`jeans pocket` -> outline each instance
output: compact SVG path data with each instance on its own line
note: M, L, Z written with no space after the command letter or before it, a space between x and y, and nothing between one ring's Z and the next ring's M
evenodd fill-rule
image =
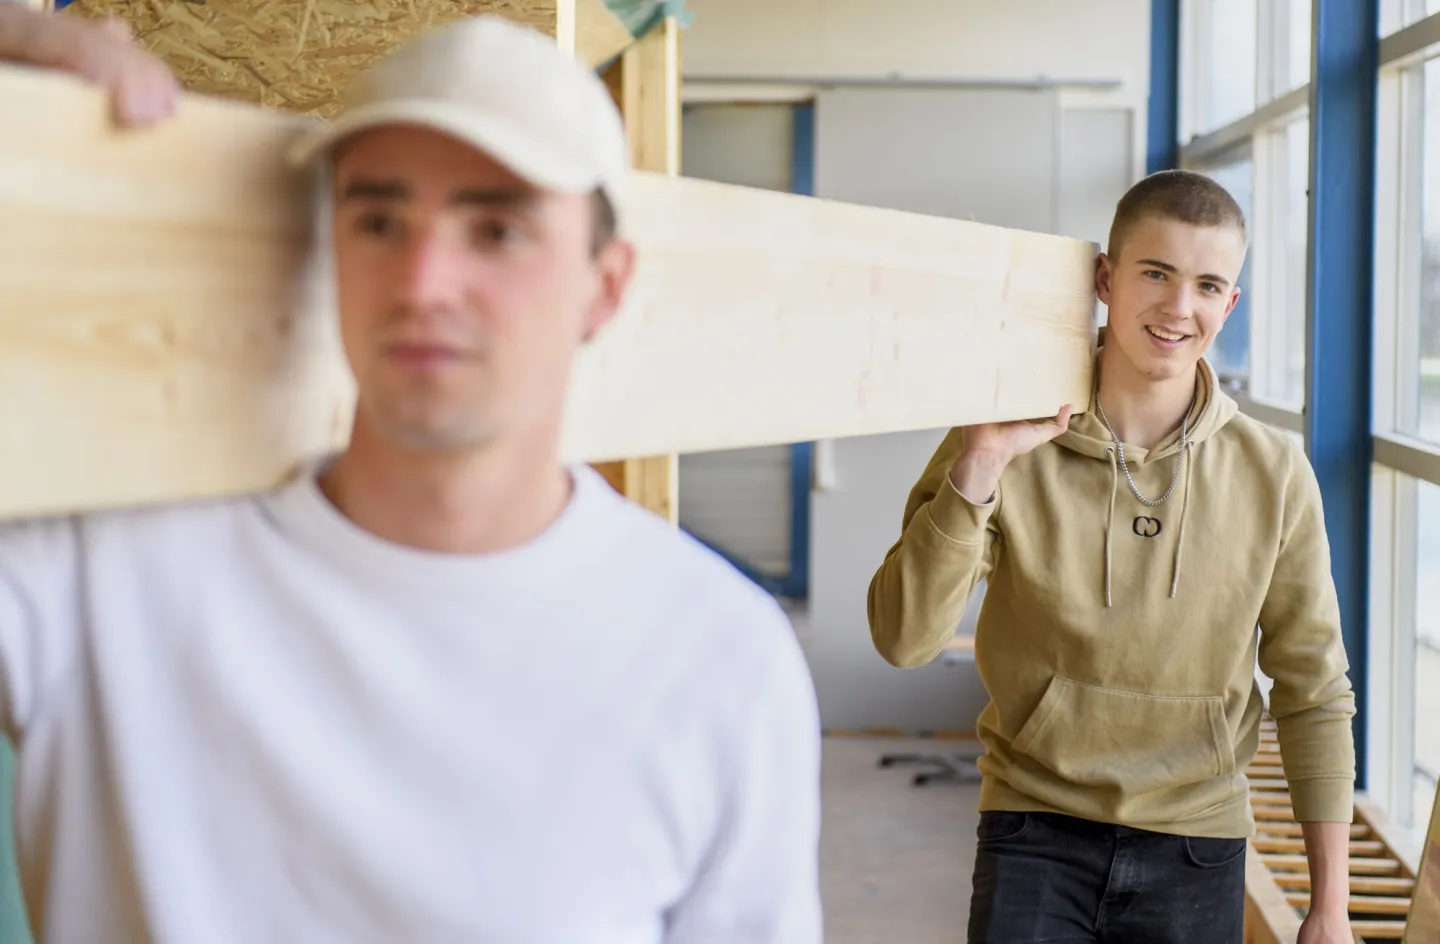
M1005 843L1021 839L1029 830L1033 820L1031 814L1022 812L996 811L988 811L981 814L980 821L977 830L977 838L980 844Z
M1186 858L1191 865L1201 868L1218 868L1232 864L1244 856L1247 848L1247 840L1242 838L1183 837Z

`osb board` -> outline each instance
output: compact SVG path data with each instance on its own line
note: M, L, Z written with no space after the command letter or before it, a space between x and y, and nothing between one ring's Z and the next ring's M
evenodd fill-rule
M352 395L335 336L329 292L298 292L306 260L304 186L280 172L283 144L310 120L189 96L174 119L146 132L113 132L103 94L68 76L0 67L0 197L0 328L0 514L78 510L249 491L273 485L306 459L343 445ZM1086 403L1091 377L1094 245L1088 242L636 171L626 206L639 257L636 284L616 321L580 353L570 394L561 452L566 460L593 462L1052 415L1065 403Z
M349 82L375 59L416 34L469 15L495 13L556 35L557 0L200 0L76 0L64 12L85 17L117 16L130 23L140 43L173 67L185 90L321 117L333 117ZM576 28L577 55L605 62L628 43L629 35L601 0L578 0L576 16L584 12Z

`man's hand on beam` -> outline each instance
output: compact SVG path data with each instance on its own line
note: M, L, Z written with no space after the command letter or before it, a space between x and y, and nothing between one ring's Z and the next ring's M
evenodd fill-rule
M179 98L179 82L166 64L134 43L128 26L116 17L98 21L30 10L24 5L0 1L0 60L34 65L69 72L109 92L115 121L122 127L147 127L172 115Z

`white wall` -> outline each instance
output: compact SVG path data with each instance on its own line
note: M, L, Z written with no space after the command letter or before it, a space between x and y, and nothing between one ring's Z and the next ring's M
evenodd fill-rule
M1043 77L1072 80L1119 80L1119 87L1110 91L1068 90L1061 99L1068 108L1125 106L1134 110L1135 166L1143 170L1149 76L1150 0L780 0L688 0L694 21L683 37L682 69L687 78L821 77L858 75L1028 80ZM761 94L756 88L727 89L687 81L686 98ZM782 98L786 89L773 89Z

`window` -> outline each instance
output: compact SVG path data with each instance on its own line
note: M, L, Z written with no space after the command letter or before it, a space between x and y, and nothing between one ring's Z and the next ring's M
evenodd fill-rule
M1388 35L1440 11L1440 0L1381 0L1381 35Z
M1182 43L1187 75L1185 98L1188 119L1185 123L1190 135L1206 134L1237 120L1255 109L1257 102L1257 35L1259 0L1189 0L1183 11Z
M1370 668L1370 740L1372 755L1368 771L1393 817L1418 831L1428 824L1440 777L1440 33L1438 16L1409 34L1409 41L1382 45L1378 133L1375 313L1376 344L1371 583L1372 619L1369 644L1372 652L1383 654ZM1389 0L1383 7L1382 33L1392 33L1440 10L1440 0Z
M1440 442L1440 60L1433 59L1425 64L1422 88L1423 140L1419 255L1420 275L1418 282L1418 344L1414 355L1418 360L1415 381L1418 385L1415 428L1409 431L1430 442Z
M1278 90L1280 94L1307 85L1310 78L1312 23L1313 12L1311 0L1285 0L1287 20L1283 34L1286 40L1286 81L1283 88Z
M1252 267L1251 257L1247 259L1239 280L1241 295L1230 317L1212 345L1208 358L1223 384L1233 392L1248 390L1250 372L1250 354L1251 340L1250 313L1252 308L1250 271ZM1252 217L1254 163L1247 155L1239 159L1203 171L1222 186L1235 198L1248 219Z
M1395 219L1400 232L1394 253L1399 261L1393 308L1383 314L1395 321L1395 357L1396 411L1390 429L1432 443L1440 444L1440 59L1432 59L1422 65L1406 69L1399 79L1402 117L1394 133L1404 141L1400 147L1401 183L1393 199L1399 203Z
M1309 122L1303 117L1265 136L1266 212L1256 216L1254 237L1256 262L1257 305L1264 308L1255 321L1263 330L1263 338L1257 339L1256 366L1264 364L1264 372L1252 386L1255 395L1299 409L1304 406L1305 355L1307 300Z
M1408 783L1412 805L1408 819L1411 824L1427 824L1434 804L1440 768L1440 486L1422 481L1414 481L1415 509L1413 606L1414 622L1413 640L1400 657L1413 667L1413 731Z

